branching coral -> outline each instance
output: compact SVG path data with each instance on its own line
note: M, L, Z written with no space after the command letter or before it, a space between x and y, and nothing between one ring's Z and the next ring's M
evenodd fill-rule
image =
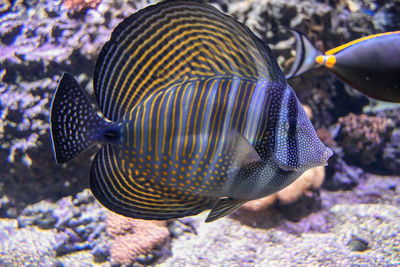
M379 154L381 154L386 142L390 140L394 126L394 122L390 119L371 116L364 114L358 115L354 114L350 114L347 116L339 118L338 123L340 129L336 138L340 146L343 147L345 153L353 163L359 164L363 166L376 162L378 159Z
M113 261L119 264L129 264L135 262L138 258L141 255L149 253L158 245L162 245L169 236L169 231L166 225L166 221L149 221L137 220L125 217L112 213L110 213L107 219L107 231L113 238L110 251L110 254Z

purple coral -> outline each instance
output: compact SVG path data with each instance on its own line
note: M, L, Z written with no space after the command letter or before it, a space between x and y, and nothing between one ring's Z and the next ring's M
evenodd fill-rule
M391 139L389 143L387 143L384 149L383 154L383 162L386 169L390 170L394 173L396 174L400 174L400 128L399 130L398 128L393 131Z
M390 119L375 116L371 116L364 114L357 115L352 113L344 117L339 118L338 123L339 131L337 135L336 140L343 150L349 161L362 166L366 166L373 163L378 163L381 159L379 158L383 151L385 144L390 140L394 126L394 122Z

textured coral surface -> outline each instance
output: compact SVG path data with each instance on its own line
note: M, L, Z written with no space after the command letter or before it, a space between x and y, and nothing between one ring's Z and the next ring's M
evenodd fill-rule
M140 255L146 254L150 252L158 245L162 245L169 236L169 231L166 224L166 221L151 221L137 220L125 217L110 212L107 219L107 231L112 237L110 253L113 261L119 264L128 264L136 261Z
M347 155L351 155L352 159L362 165L367 165L375 161L380 161L379 155L382 155L385 146L390 140L394 126L393 120L389 118L385 118L363 114L358 115L354 114L350 114L346 116L339 118L338 125L340 128L336 139L341 147L343 147L344 151Z
M102 0L64 0L63 3L64 7L68 9L72 9L80 11L84 9L95 8L96 8L101 1Z

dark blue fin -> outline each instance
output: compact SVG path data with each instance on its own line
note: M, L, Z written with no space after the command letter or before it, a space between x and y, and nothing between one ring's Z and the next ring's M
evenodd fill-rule
M245 200L238 200L230 198L221 198L216 202L205 221L206 222L211 222L223 217L231 213L236 210L247 201Z
M52 101L51 107L50 124L54 155L57 163L64 163L74 158L88 148L104 139L101 129L106 129L106 127L114 124L107 122L98 115L93 107L90 103L88 98L76 80L69 73L64 73L60 80Z
M163 220L188 216L195 215L206 209L210 209L216 198L214 198L182 191L172 185L159 181L157 177L153 177L146 173L141 172L133 166L131 161L127 159L127 155L119 155L117 146L109 145L105 145L97 154L92 164L90 172L90 187L93 194L101 204L112 211L125 216L138 219L153 220Z

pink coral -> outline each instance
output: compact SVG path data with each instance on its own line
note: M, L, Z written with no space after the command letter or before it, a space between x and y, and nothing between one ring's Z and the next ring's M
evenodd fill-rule
M280 191L276 193L278 198L281 203L285 204L289 204L294 202L302 196L305 195L310 195L314 191L318 189L322 184L324 180L325 176L325 167L319 166L314 168L310 169L305 172L295 181L290 185Z
M79 11L91 8L96 8L101 1L102 0L64 0L63 3L63 4L66 9L70 9L74 10Z
M107 231L113 238L110 250L111 258L116 264L129 264L135 262L139 255L147 254L153 250L157 245L161 245L169 236L169 232L166 221L150 221L138 220L125 217L113 213L109 213L107 220Z
M325 177L325 167L319 166L308 170L290 185L278 192L269 196L259 199L247 202L239 209L236 217L246 224L268 227L272 227L278 224L282 217L273 209L277 204L284 205L292 204L299 200L302 196L313 197L314 192L322 185Z

